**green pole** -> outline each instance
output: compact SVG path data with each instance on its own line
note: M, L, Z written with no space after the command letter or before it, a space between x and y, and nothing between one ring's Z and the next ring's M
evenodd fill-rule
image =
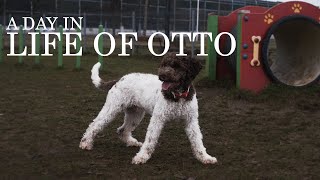
M241 77L240 79L241 73L241 57L242 39L242 30L243 14L238 14L238 18L237 22L238 22L236 27L237 31L237 35L236 37L237 41L236 50L237 55L236 62L236 87L239 88L240 88L240 83Z
M63 28L61 24L59 27L60 37L60 41L58 41L58 68L62 68L63 66L63 56L62 47L63 43L62 45L63 41Z
M98 42L99 51L102 53L103 49L103 38L101 35ZM100 62L102 67L101 68L103 67L103 56L100 56L99 54L98 59L99 63ZM103 26L101 25L99 25L99 33L103 32Z
M3 61L3 27L4 26L0 25L0 63L4 62Z
M206 70L209 80L216 80L216 72L217 54L214 47L214 40L218 33L218 16L216 15L209 15L208 18L208 32L211 32L212 34L212 42L208 37L208 44L207 49L208 55L206 61Z
M37 30L38 35L37 33L36 36L36 54L39 54L38 56L35 56L35 64L38 65L40 64L40 46L41 46L40 41L40 34L41 34L40 30Z
M81 65L81 56L77 56L76 59L76 69L80 69ZM78 52L80 49L81 45L81 41L79 37L77 37L76 44L76 51ZM77 28L77 32L80 32L80 37L81 35L81 29L79 28Z
M23 31L23 27L22 24L19 28L19 53L22 53L23 49L23 47L24 41L23 43L24 39L23 40L24 36ZM18 63L21 64L23 63L23 56L19 56L18 59Z

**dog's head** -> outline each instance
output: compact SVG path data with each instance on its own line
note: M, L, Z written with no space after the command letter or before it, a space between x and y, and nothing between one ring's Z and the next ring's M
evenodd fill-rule
M172 91L181 87L188 87L198 74L202 68L202 67L201 63L197 60L188 56L178 56L177 57L175 53L168 53L168 54L164 56L162 60L159 68L158 71L159 80L163 81L162 88L162 90L167 91Z

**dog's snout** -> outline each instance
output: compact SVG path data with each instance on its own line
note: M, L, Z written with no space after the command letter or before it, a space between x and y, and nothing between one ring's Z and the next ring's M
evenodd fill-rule
M159 79L162 81L166 81L166 76L163 74L159 74Z
M174 74L175 74L174 68L173 70L171 67L161 67L163 68L159 68L158 72L159 80L164 81L175 81L176 79Z
M169 72L168 68L160 68L158 72L159 80L163 81L167 81L168 80L168 76Z
M169 73L171 70L168 68L164 69L165 74L166 73Z

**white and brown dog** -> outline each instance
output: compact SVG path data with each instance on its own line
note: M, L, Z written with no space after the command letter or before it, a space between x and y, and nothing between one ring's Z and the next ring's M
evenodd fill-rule
M188 57L177 57L171 53L165 56L162 61L158 72L159 76L150 74L134 73L123 76L120 80L107 82L103 81L99 76L100 62L93 66L91 76L93 83L97 88L109 91L104 106L98 115L89 126L83 136L80 143L80 148L90 150L92 149L95 136L113 120L117 114L123 111L125 112L124 123L117 131L121 140L125 142L128 146L141 146L140 150L132 160L132 164L140 164L145 163L151 156L154 151L161 132L166 122L170 120L180 118L185 120L185 131L190 141L193 152L196 158L204 164L214 164L218 160L207 153L202 141L202 135L199 127L198 118L198 104L195 91L192 82L201 69L201 64L195 59ZM132 136L132 131L139 125L146 112L152 115L145 139L143 144Z

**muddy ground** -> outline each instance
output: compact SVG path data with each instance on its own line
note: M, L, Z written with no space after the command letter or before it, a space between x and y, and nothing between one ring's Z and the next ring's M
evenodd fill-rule
M97 137L93 151L85 151L78 148L81 137L88 125L98 113L104 102L106 94L94 88L90 80L90 69L96 60L95 56L86 55L83 59L83 71L73 71L74 59L65 59L65 69L56 69L56 58L48 58L42 62L44 66L39 68L32 65L32 59L27 59L24 66L16 66L17 59L11 58L0 64L0 177L25 179L36 178L84 178L147 179L186 179L190 177L200 179L262 179L266 178L303 179L320 179L320 87L300 88L296 89L273 85L260 94L256 95L234 89L230 82L210 82L203 78L204 72L197 78L196 85L198 94L200 114L200 124L204 137L204 143L209 154L214 155L220 162L216 165L203 165L193 157L189 143L183 129L182 123L175 121L168 123L161 135L157 149L146 165L131 165L131 159L139 149L132 147L127 147L117 138L116 129L122 122L123 115L120 116ZM148 72L155 73L159 59L148 57L125 58L109 57L106 61L103 77L108 80L120 77L129 72ZM138 140L143 141L150 116L147 116L134 133Z

